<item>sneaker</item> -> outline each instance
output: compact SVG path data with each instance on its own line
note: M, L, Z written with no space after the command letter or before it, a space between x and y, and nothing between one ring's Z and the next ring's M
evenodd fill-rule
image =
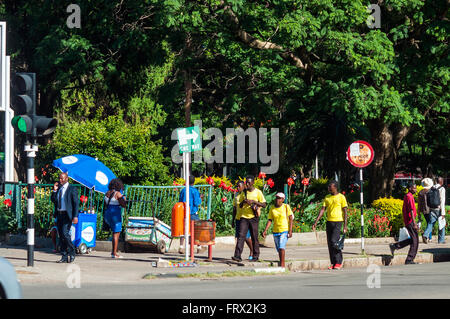
M333 269L335 265L330 265L328 268L328 270L332 270Z
M253 260L253 256L249 256L248 260L251 261Z
M258 262L259 260L259 259L257 256L256 258L252 257L252 261L254 262Z
M243 260L239 257L232 256L231 259L235 261L241 262Z
M405 265L412 264L420 264L413 261L405 261Z
M395 244L391 243L393 244L389 244L390 252L391 250L391 255L394 256L394 253L396 249L395 246Z
M422 239L424 244L428 244L428 239L424 236L422 236Z
M341 264L335 264L333 268L333 269L337 269L338 270L342 268L344 266Z

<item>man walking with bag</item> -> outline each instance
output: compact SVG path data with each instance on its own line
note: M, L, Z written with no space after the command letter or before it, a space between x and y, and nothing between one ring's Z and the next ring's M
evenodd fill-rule
M247 232L250 228L250 235L251 235L253 251L252 256L252 261L258 261L259 257L259 246L258 237L259 215L262 208L266 207L267 204L263 194L260 190L254 187L254 177L249 175L246 179L246 188L243 193L240 194L239 199L241 211L239 236L237 242L234 255L231 259L240 262L242 261L241 257Z
M423 215L427 224L427 228L428 228L431 222L430 217L430 209L427 202L427 194L433 185L433 183L432 179L428 178L424 178L421 183L423 189L419 192L418 197L418 213L419 229L420 227L421 216ZM426 244L428 243L428 237L426 237L424 232L422 236L423 243Z
M438 234L438 244L445 244L445 189L443 186L445 180L441 177L438 178L438 183L430 188L426 195L427 206L429 207L429 215L427 221L427 227L422 237L424 241L424 243L426 239L428 243L432 238L432 233L434 225L437 221L440 226L443 225L443 228L439 227Z
M417 189L415 183L410 183L408 186L408 192L405 196L403 202L403 206L402 211L404 223L410 237L407 239L400 242L390 244L389 247L393 256L396 249L401 249L409 245L410 247L407 258L406 259L405 264L415 264L414 259L416 256L418 249L419 241L418 232L419 228L416 222L416 208L413 194L414 195Z
M342 251L336 245L340 239L342 223L344 223L344 234L347 234L347 202L345 196L338 191L338 185L336 181L331 181L328 186L328 190L331 194L326 196L321 210L312 228L314 232L318 222L323 215L326 209L327 214L326 233L331 265L327 269L342 269L343 259Z

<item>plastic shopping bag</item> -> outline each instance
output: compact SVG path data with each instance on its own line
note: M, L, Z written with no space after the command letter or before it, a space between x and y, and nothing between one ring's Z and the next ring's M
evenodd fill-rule
M334 245L335 249L340 250L342 251L344 247L345 235L344 233L340 238Z
M439 230L442 230L446 225L446 221L445 216L440 216L439 219Z
M410 237L408 230L407 231L406 227L404 227L400 229L399 236L399 240L398 240L399 242L405 240L409 239Z

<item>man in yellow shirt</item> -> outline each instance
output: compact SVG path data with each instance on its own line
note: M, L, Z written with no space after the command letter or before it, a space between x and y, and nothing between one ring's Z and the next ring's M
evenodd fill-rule
M323 215L326 208L327 214L326 232L331 265L328 269L341 269L343 261L342 251L334 247L340 238L342 224L344 221L344 234L347 234L347 202L345 196L338 192L338 185L336 181L331 181L328 186L328 190L331 194L326 196L321 210L313 226L313 231L315 231L318 222Z
M288 238L292 238L293 213L289 205L283 203L285 199L285 194L280 192L276 194L275 205L271 208L269 212L268 219L265 229L262 235L265 239L267 230L268 230L273 220L273 235L277 252L279 253L280 263L280 267L285 267L285 249Z
M239 236L237 242L234 255L231 260L242 262L241 256L247 231L250 229L250 233L252 241L253 250L252 257L253 255L252 261L258 261L260 252L259 249L258 235L259 217L257 211L258 208L264 208L267 204L263 194L260 190L254 187L254 177L249 175L246 179L246 188L243 193L240 194L238 201L240 202L239 206L241 209Z
M233 208L232 227L235 228L235 235L236 241L239 237L240 225L241 211L239 199L240 195L244 192L245 188L245 182L241 180L237 183L237 187L238 193L237 193L233 202ZM248 230L245 241L248 247L249 247L250 253L249 260L251 261L253 258L252 254L253 252L253 248L251 239L250 230Z

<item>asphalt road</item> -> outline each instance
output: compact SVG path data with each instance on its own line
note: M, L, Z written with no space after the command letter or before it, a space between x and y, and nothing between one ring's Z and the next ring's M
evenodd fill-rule
M402 298L435 299L450 298L450 277L449 272L450 262L429 264L381 267L373 269L359 268L351 268L342 270L301 272L284 275L200 279L196 278L169 278L142 280L132 284L117 283L107 284L81 284L81 288L68 288L66 284L49 284L27 283L22 284L24 298L63 299L173 299L226 299L235 300L243 298L270 299L386 299Z

